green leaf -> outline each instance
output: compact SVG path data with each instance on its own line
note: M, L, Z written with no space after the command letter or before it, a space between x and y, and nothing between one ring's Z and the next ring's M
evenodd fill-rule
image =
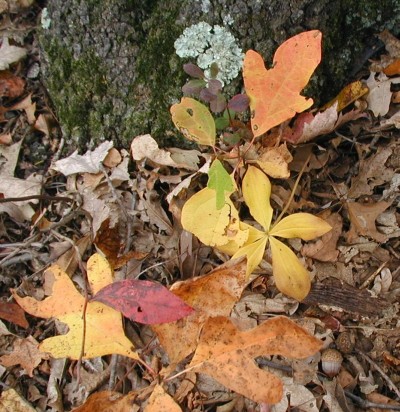
M222 209L225 203L225 192L232 193L235 189L232 178L225 169L222 164L218 159L215 159L210 168L208 173L209 179L207 184L207 188L215 190L216 194L216 206L217 210Z

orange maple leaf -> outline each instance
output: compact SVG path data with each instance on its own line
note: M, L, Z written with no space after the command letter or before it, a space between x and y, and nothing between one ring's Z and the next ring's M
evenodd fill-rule
M259 136L288 119L310 107L313 103L313 99L308 99L300 95L301 90L306 86L313 72L321 59L321 32L316 30L301 33L289 39L278 48L274 56L273 66L269 71L265 68L263 59L257 52L250 50L246 53L243 68L243 75L246 92L250 99L251 125L254 136Z

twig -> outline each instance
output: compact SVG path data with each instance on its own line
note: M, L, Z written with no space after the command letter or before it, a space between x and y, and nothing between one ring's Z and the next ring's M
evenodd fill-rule
M278 217L275 221L273 225L274 226L279 223L279 222L285 214L291 203L295 194L296 189L307 165L311 157L311 152L308 157L304 163L295 182L294 186L291 192L289 199L281 212Z
M357 353L367 361L375 370L379 372L388 385L391 390L396 393L397 396L400 400L400 391L388 376L374 361L362 352L361 351L357 351Z
M358 404L361 408L366 409L372 408L400 411L400 406L396 405L385 404L372 402L369 401L361 398L346 390L344 392L346 397L347 397Z
M71 198L62 196L58 196L38 195L29 195L31 196L16 197L0 198L0 203L15 202L23 201L36 200L60 201L73 203L75 200Z
M367 287L375 278L382 270L387 264L389 262L383 262L370 276L366 279L360 287L360 289L363 289Z

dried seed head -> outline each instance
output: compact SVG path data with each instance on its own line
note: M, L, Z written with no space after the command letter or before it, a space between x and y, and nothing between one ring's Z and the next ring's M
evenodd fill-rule
M336 376L339 373L343 359L341 353L335 349L327 349L322 352L321 359L321 366L323 371L327 376L332 377Z
M355 341L354 336L348 332L343 332L338 335L338 336L336 340L336 346L341 353L347 354L351 353L354 349Z

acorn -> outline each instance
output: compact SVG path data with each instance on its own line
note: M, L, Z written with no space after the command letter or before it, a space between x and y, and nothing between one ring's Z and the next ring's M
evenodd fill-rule
M342 364L343 358L340 352L335 349L328 348L322 352L321 357L321 363L322 371L328 376L332 378L338 374L340 370Z
M352 353L354 349L355 344L355 340L354 335L350 334L350 333L346 331L341 333L340 333L336 339L336 346L340 351L341 353L348 354Z

